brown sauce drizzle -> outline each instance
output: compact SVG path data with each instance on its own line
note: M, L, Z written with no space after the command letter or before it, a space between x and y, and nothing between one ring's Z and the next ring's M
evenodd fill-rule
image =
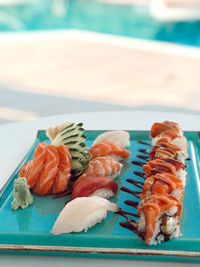
M132 194L134 196L137 198L141 198L139 196L141 192L140 191L136 191L130 190L130 189L126 187L122 187L121 190L121 191Z
M145 162L137 161L132 161L131 163L135 165L141 166L141 167L146 164Z
M145 145L151 146L152 148L152 145L146 142L142 141L138 141L138 143Z
M133 232L138 235L138 236L144 240L144 234L138 231L137 227L135 225L128 221L124 222L121 222L119 223L121 227L122 226L124 228L125 228Z
M137 158L144 159L142 160L149 161L149 156L139 155L141 154L137 155Z
M136 220L133 219L128 217L129 216L125 216L128 215L132 216L137 217L137 215L133 213L124 211L125 210L120 210L117 212L115 213L118 214L123 217L127 219L129 222L133 222L136 223Z
M137 181L133 179L128 178L127 180L126 178L126 181L141 189L143 188L144 183L139 181Z
M186 165L181 162L180 161L169 158L165 158L167 159L164 159L164 161L172 164L175 166L182 168Z
M134 171L133 173L138 176L144 179L146 179L145 173L143 172L138 171Z
M127 206L131 206L132 207L137 208L137 207L139 203L138 201L130 200L125 200L124 202ZM137 215L137 217L138 217L138 216Z
M149 155L149 149L139 149L138 151L145 154Z

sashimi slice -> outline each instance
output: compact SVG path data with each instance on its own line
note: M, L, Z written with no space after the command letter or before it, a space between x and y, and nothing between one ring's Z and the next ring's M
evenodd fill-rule
M59 159L59 154L56 147L52 145L49 145L47 149L45 163L40 177L37 181L35 187L32 189L34 193L35 193L38 195L44 195L49 194L54 182L54 180L56 176L58 171Z
M100 189L110 190L113 194L113 195L117 193L118 188L118 184L112 179L108 177L86 177L76 185L73 189L71 197L71 200L78 197L87 197L94 193L96 191Z
M93 145L106 141L114 143L123 147L129 147L130 145L130 136L128 132L124 131L109 131L101 134L95 139Z
M119 157L119 160L127 158L130 156L130 152L121 146L113 143L111 142L106 141L93 145L89 150L90 155L91 153L92 158L100 157L111 156L109 157L115 156Z
M102 176L106 176L114 179L115 178L120 174L120 171L123 165L117 161L111 158L107 157L99 157L92 159L88 164L88 166L84 173L77 179L73 185L74 188L80 181L86 177L92 176L95 177Z
M49 145L48 143L44 143L42 142L38 144L34 152L32 163L30 164L30 168L28 172L28 176L29 177L23 176L27 178L27 182L31 189L32 188L33 188L38 180L40 176L43 169L44 161L45 163L47 149Z
M70 172L71 170L71 159L72 161L71 155L67 146L65 145L61 145L57 147L57 149L59 156L59 162L57 175L54 181L52 191L53 194L58 194L67 190L69 181L71 176Z
M18 177L28 177L28 175L30 168L32 164L32 160L31 160L27 162L23 165L23 166L19 173Z
M65 233L77 232L86 231L91 227L105 219L108 211L116 212L120 209L117 205L103 198L92 196L94 197L84 197L76 198L68 203L61 212L56 221L51 231L52 234L57 235Z

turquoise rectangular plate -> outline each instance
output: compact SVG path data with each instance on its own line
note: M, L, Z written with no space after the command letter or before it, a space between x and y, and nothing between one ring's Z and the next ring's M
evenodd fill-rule
M200 182L199 178L200 166L200 143L199 132L185 132L184 134L188 141L188 153L192 161L187 161L187 180L183 205L183 211L181 221L181 229L182 237L168 241L155 246L147 246L140 238L130 231L119 226L119 222L126 220L117 214L109 213L107 218L101 223L91 228L86 232L66 234L55 236L49 233L53 225L68 198L64 197L52 200L52 196L42 197L34 196L34 201L32 205L23 210L19 209L14 212L11 208L11 203L13 199L13 181L18 177L18 173L24 163L31 159L36 145L40 142L50 142L43 131L39 131L35 142L26 156L5 185L0 193L0 253L8 253L38 255L69 256L77 257L81 256L90 257L113 258L120 259L130 259L195 262L200 262ZM130 131L131 141L131 147L129 148L131 155L130 160L122 162L123 166L121 175L116 180L120 187L125 186L132 187L126 181L127 178L134 178L133 171L141 170L141 167L132 165L131 160L137 160L136 156L139 148L145 148L145 145L139 144L137 140L149 141L149 131ZM121 208L131 212L132 208L125 205L123 200L130 199L135 200L133 196L119 190L117 196L110 200L117 203ZM87 131L87 145L91 146L95 137L104 131Z

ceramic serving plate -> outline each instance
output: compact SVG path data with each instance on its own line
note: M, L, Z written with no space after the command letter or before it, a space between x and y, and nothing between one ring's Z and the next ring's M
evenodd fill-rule
M155 246L148 246L135 234L118 224L126 219L116 214L109 213L108 217L101 223L91 228L86 232L65 234L54 236L50 232L55 221L69 197L64 197L53 200L53 196L41 197L34 195L34 201L32 205L23 210L19 209L14 212L11 208L11 203L13 199L13 181L18 177L18 173L24 163L31 159L36 145L40 142L50 142L43 131L39 131L35 142L28 153L3 188L0 194L0 251L3 253L28 254L64 256L77 256L128 259L175 261L183 261L200 262L200 181L199 177L200 167L200 140L198 132L185 132L188 142L188 152L189 156L192 160L187 162L187 180L183 205L183 211L181 221L181 237L160 244ZM151 143L148 131L129 131L131 136L130 159L122 162L123 166L121 174L116 180L119 185L119 189L123 186L135 190L134 186L126 182L126 178L134 178L133 171L141 171L141 167L131 164L131 161L137 160L138 149L149 148L137 142L140 140ZM133 196L124 192L119 190L118 195L109 200L118 204L123 209L130 212L134 212L132 207L125 205L124 201L128 199L136 200ZM95 137L104 131L86 131L88 138L86 142L88 146L91 146Z

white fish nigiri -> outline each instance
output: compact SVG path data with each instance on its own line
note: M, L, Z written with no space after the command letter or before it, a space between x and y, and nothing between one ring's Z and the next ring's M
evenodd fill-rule
M108 131L103 133L98 136L97 137L94 141L93 145L106 141L114 143L119 145L123 147L129 147L130 145L130 136L128 132L124 131Z
M86 231L91 227L105 219L108 211L117 212L120 208L115 204L106 199L95 196L91 197L82 197L76 198L68 203L61 212L56 221L51 231L52 234L57 235L65 233L77 232Z

